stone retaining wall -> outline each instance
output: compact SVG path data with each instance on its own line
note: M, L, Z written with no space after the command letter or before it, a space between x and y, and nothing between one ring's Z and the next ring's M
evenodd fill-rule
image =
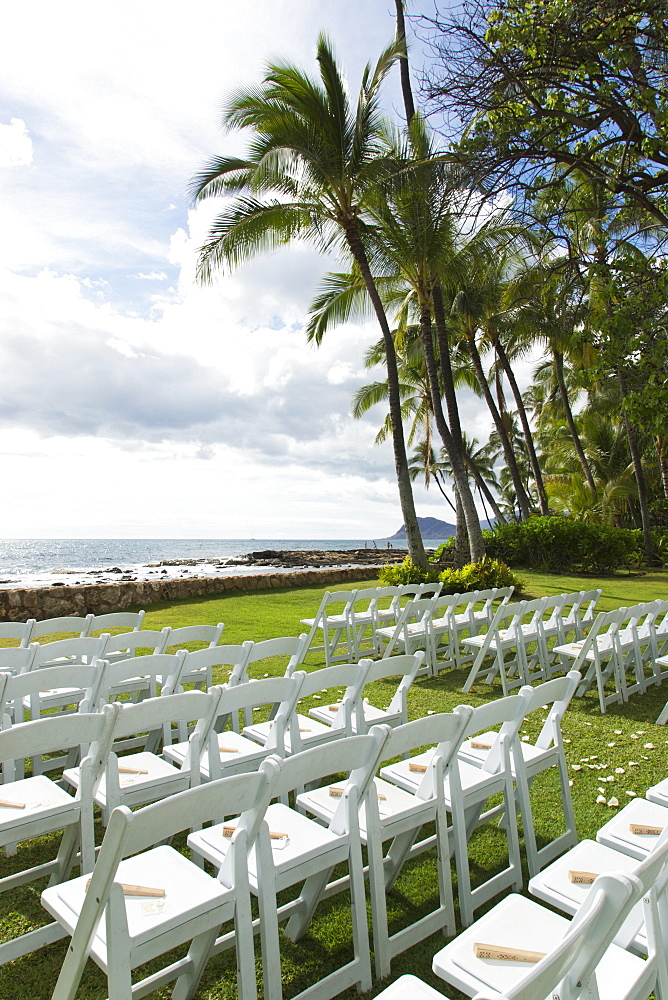
M100 614L135 607L143 608L157 602L221 594L233 591L249 591L306 586L329 586L376 578L380 566L367 566L355 568L335 568L312 571L212 578L196 578L72 586L54 586L45 588L0 590L0 621L25 621L30 618L41 619L69 615Z

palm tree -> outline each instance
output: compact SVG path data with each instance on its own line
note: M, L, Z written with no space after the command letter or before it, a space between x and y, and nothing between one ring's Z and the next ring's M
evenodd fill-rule
M356 106L352 107L328 39L320 35L317 48L320 82L289 64L270 64L259 88L236 95L227 106L222 119L227 127L253 128L254 134L247 159L215 157L193 181L193 194L197 200L234 193L237 197L212 223L208 241L201 247L198 273L201 281L208 282L217 268L236 265L262 251L272 249L296 239L308 240L325 252L337 248L353 260L366 289L383 336L388 377L389 399L395 466L409 552L415 564L426 567L426 557L416 517L401 419L401 406L394 344L385 311L371 271L366 245L370 228L366 211L368 200L388 168L382 144L383 121L379 108L379 88L404 46L394 43L382 53L374 69L366 66Z

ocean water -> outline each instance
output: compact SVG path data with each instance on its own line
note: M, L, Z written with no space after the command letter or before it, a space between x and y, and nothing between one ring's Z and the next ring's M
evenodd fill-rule
M15 539L0 540L0 587L47 586L56 583L69 584L116 581L130 576L135 579L170 578L188 576L217 576L272 572L270 567L238 567L228 561L251 552L266 550L339 550L373 548L374 540L366 539L330 540L324 539ZM195 566L189 566L180 560L208 560ZM374 543L380 548L386 548L387 539L377 539ZM154 566L167 559L176 565ZM402 542L393 542L396 547L402 547Z

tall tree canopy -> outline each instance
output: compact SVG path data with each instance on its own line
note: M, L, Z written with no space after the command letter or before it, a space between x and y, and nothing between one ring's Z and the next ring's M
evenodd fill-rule
M432 101L466 130L458 148L487 190L510 189L533 192L551 182L555 175L578 170L624 202L639 205L664 225L668 224L668 9L664 0L468 0L451 11L444 3L436 3L437 15L426 23L437 55L429 86Z

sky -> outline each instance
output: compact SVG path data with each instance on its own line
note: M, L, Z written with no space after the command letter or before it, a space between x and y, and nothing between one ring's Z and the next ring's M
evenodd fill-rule
M213 155L243 152L244 137L220 129L220 109L235 91L258 83L268 59L288 59L315 73L315 39L325 30L355 92L365 62L374 60L394 35L393 0L196 0L168 5L152 0L116 0L112 5L35 0L5 6L0 41L0 448L3 472L0 537L369 538L391 535L402 523L390 446L373 444L385 412L376 407L362 420L352 420L349 405L355 390L381 373L364 369L364 352L380 335L373 322L343 325L327 335L320 348L308 346L304 332L308 304L325 272L338 264L297 245L257 259L203 288L195 282L196 254L212 218L212 204L192 208L187 194L190 178ZM490 424L478 401L464 396L462 422L468 433L485 440ZM418 515L454 519L437 491L415 486ZM400 111L398 78L384 92L388 112Z

